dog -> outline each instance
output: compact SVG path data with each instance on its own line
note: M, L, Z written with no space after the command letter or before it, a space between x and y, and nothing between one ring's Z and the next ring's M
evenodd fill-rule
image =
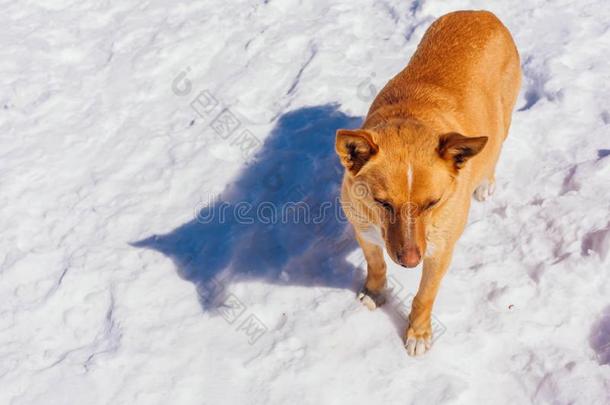
M366 282L357 297L371 310L385 303L386 270L383 248L396 264L411 269L423 261L423 269L419 288L413 301L404 338L408 355L421 355L430 349L432 344L431 311L442 279L450 264L454 247L466 224L471 198L483 201L493 193L495 186L495 166L511 123L511 116L521 85L520 57L510 32L493 13L485 11L456 11L440 17L427 30L406 68L392 78L375 98L360 129L337 129L335 149L345 170L341 190L341 205L354 230L367 262Z

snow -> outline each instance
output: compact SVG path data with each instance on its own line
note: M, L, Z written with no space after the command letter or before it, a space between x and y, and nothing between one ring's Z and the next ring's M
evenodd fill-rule
M319 403L553 403L600 404L610 402L610 144L608 140L610 81L610 9L605 1L380 1L299 2L294 0L177 2L81 2L2 2L0 41L0 223L2 227L0 257L0 404ZM524 68L524 85L498 168L496 194L486 203L475 203L434 309L436 336L432 350L423 357L408 358L401 339L409 302L417 288L421 269L405 270L388 262L393 297L380 309L369 311L354 298L364 276L363 258L347 228L334 214L340 169L332 147L336 128L358 126L375 94L406 63L430 22L451 10L482 8L495 12L514 34ZM219 219L224 205L231 214L241 205L282 207L296 200L328 213L323 222Z

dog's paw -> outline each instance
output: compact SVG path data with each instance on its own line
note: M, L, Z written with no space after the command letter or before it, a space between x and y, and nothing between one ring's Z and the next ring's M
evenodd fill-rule
M379 307L385 303L385 298L382 292L376 293L369 290L364 286L357 296L358 300L364 304L369 310L373 310Z
M495 190L495 180L490 180L492 181L486 179L476 188L473 194L474 198L478 201L482 202L488 200L493 194Z
M430 330L423 333L416 333L413 328L409 327L407 330L405 338L405 347L409 356L419 356L430 350L432 345L432 338Z

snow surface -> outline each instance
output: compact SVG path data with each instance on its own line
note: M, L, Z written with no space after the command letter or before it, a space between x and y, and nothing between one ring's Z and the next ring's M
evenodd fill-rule
M610 404L610 107L610 8L607 1L366 1L302 2L291 0L174 2L162 1L2 1L0 40L0 223L2 227L0 261L0 404L228 404L515 403ZM420 271L388 266L395 297L384 307L371 313L354 298L364 276L362 256L342 221L329 214L321 223L289 222L270 224L219 218L223 201L230 211L241 204L282 206L296 200L318 208L335 200L340 173L332 146L336 128L358 126L374 95L389 78L404 67L426 28L436 17L453 10L482 8L495 12L512 31L523 59L524 85L497 172L498 188L491 201L475 204L434 309L436 338L431 352L420 358L407 357L401 341L409 299L416 292ZM223 130L222 122L239 127L232 135ZM212 122L224 107L223 120Z

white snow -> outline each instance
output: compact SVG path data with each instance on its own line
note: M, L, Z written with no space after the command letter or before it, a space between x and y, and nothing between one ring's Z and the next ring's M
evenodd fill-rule
M0 19L0 247L0 404L215 404L527 403L596 404L610 403L610 106L610 8L606 1L360 1L302 2L293 0L176 2L162 1L2 1ZM499 163L495 195L484 203L475 203L434 309L436 337L431 351L418 359L407 356L401 337L410 299L416 291L421 269L407 270L388 263L394 295L382 309L370 311L355 299L366 268L351 234L329 213L321 223L270 218L273 208L298 200L318 209L335 200L339 173L332 145L336 128L357 126L377 91L406 64L429 23L451 10L484 8L495 12L512 31L520 51L525 77L512 128ZM232 213L241 201L259 209L258 221L220 219L223 203Z

